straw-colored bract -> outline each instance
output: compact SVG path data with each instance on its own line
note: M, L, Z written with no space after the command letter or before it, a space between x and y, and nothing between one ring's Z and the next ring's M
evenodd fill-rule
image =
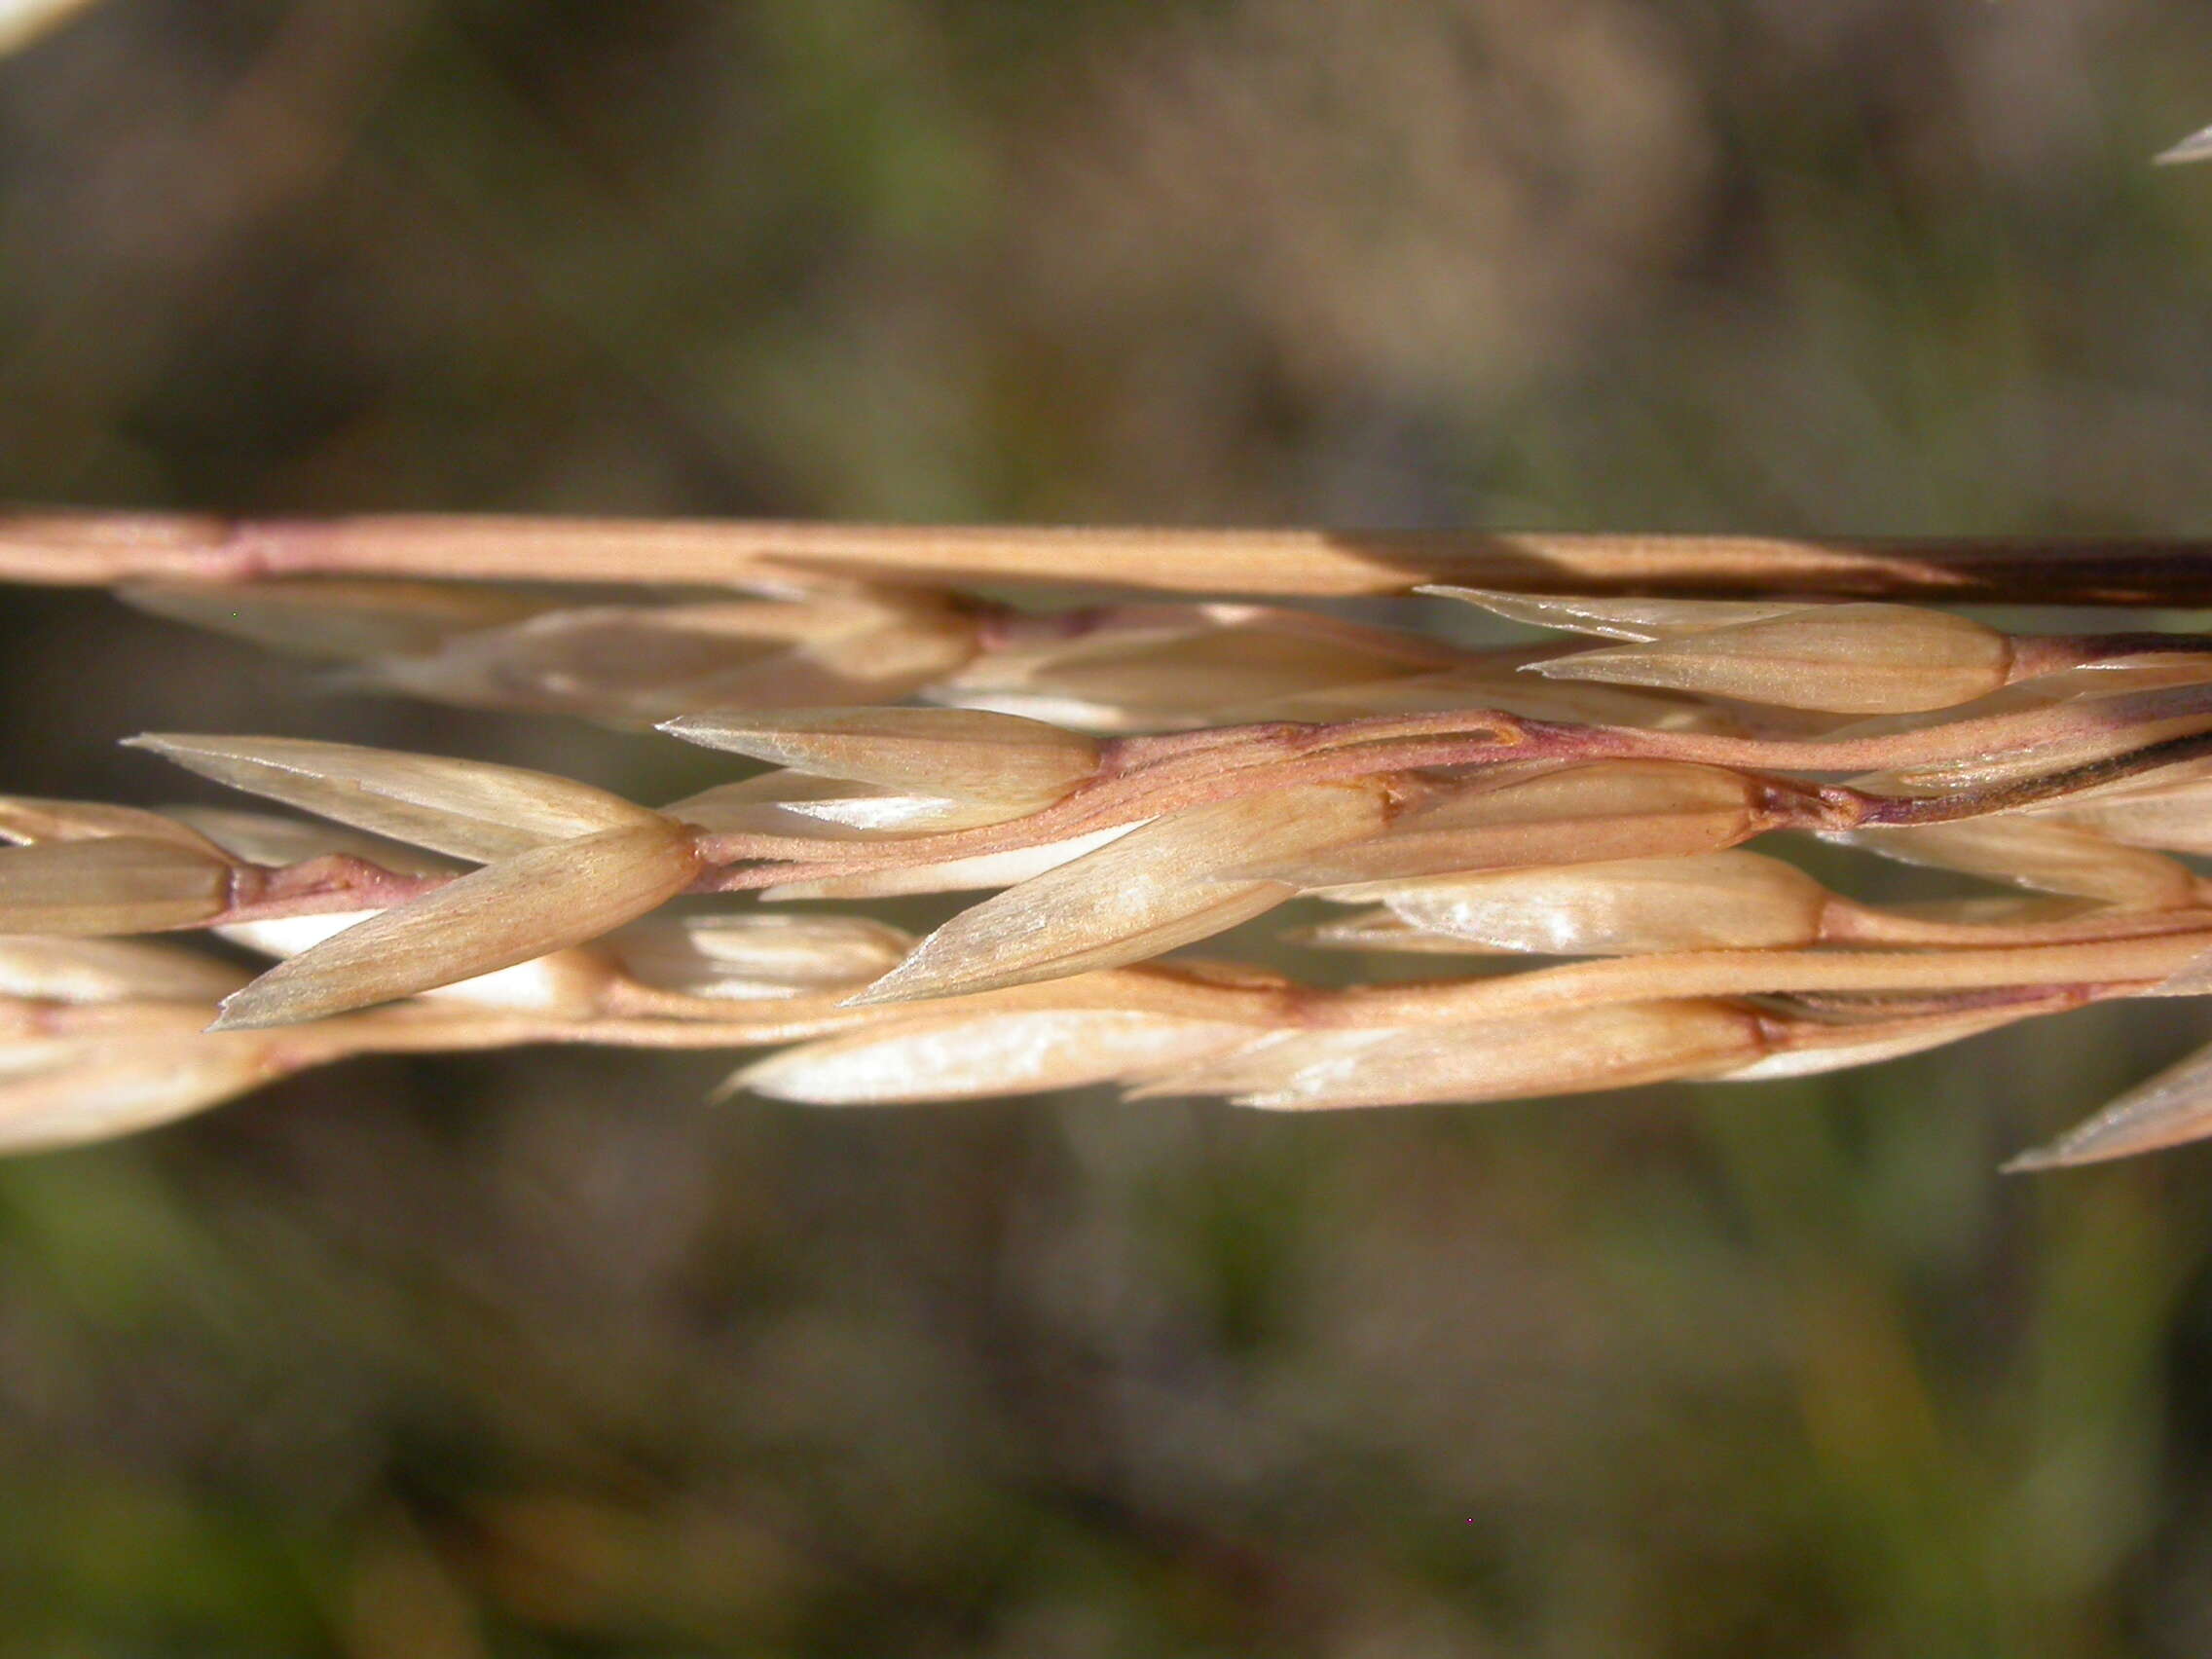
M64 1145L174 1119L295 1069L358 1053L551 1042L782 1051L747 1057L732 1084L795 1102L896 1105L1102 1084L1292 1110L1477 1101L1689 1079L1751 1081L1866 1063L2097 1001L2212 989L2212 889L2179 857L2212 848L2212 650L2194 634L2009 632L1923 602L2058 571L2014 599L2209 600L2202 557L2125 545L1879 548L1677 538L1237 536L1149 534L628 525L604 532L632 565L559 523L401 519L265 532L203 522L45 518L0 525L0 571L28 579L116 584L147 608L337 660L353 682L670 735L776 765L654 808L582 782L483 761L248 735L141 735L141 748L307 816L0 800L0 1148ZM2212 1134L2212 1072L2174 1071L2025 1163L2083 1162ZM1788 862L1807 836L1948 872L1955 896L1902 907L1853 897ZM1493 646L1329 614L1334 598L1419 589L1545 632ZM966 890L980 896L927 938L785 901ZM1298 901L1266 966L1168 956ZM174 945L103 938L203 929L280 959L250 983ZM624 571L692 590L618 588L583 607L485 580L614 580ZM1435 977L1322 986L1344 950L1392 954ZM1491 972L1510 956L1584 959ZM1282 972L1307 951L1315 983Z

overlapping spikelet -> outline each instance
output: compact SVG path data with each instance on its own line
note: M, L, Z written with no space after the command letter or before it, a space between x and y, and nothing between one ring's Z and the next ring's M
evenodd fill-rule
M1426 592L1552 633L1489 649L1289 606L1154 596L1067 609L981 597L945 558L888 586L866 578L903 544L865 532L855 563L751 562L728 578L750 592L572 605L498 585L363 576L177 581L172 544L50 532L47 555L156 611L341 662L350 681L445 700L646 726L772 767L651 808L576 781L487 762L280 738L154 734L129 741L204 776L311 816L0 799L0 1148L62 1145L171 1120L293 1070L357 1053L561 1042L763 1049L732 1081L764 1095L830 1105L946 1100L1100 1084L1286 1110L1476 1101L1684 1079L1750 1081L1867 1063L2106 998L2212 990L2212 888L2176 855L2212 852L2212 648L2191 634L2013 635L1949 611L1884 601L1537 594L1440 585ZM1575 957L1550 966L1326 988L1257 967L1161 958L1303 899L1323 900L1278 929L1289 949L1415 958ZM2197 1059L2126 1098L2026 1164L2082 1162L2212 1134L2212 1068ZM1955 874L1957 897L1886 907L1851 898L1787 862L1793 835ZM1285 546L1285 564L1233 567L1277 597L1415 588L1424 570L1369 578L1326 548ZM780 909L777 901L965 891L984 894L922 940L862 915ZM103 937L203 929L278 960L254 979L174 946ZM475 574L573 576L567 567L472 539ZM997 583L1022 571L987 532L945 544ZM1106 575L1186 590L1140 541ZM37 571L21 525L4 554Z

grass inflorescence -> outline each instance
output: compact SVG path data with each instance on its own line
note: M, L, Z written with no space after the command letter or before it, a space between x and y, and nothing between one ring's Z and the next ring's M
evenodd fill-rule
M347 684L662 733L770 767L649 806L571 779L478 760L276 737L150 732L129 742L291 813L0 799L0 1141L16 1150L68 1144L172 1120L288 1072L359 1054L554 1043L756 1051L731 1086L821 1105L923 1102L1098 1085L1287 1110L1477 1101L1687 1079L1756 1081L1865 1064L2102 1000L2212 989L2212 886L2179 856L2212 853L2212 645L2186 632L2013 633L1913 599L1983 591L2006 569L2056 572L2018 599L2191 598L2202 559L2140 548L1875 550L1664 538L1195 538L1100 532L1089 544L1014 532L850 531L732 526L719 592L710 526L627 526L597 553L562 529L427 520L246 531L206 521L18 520L0 539L0 567L27 579L101 581L146 608L338 663ZM2186 1062L2022 1164L2086 1162L2212 1134L2212 1068ZM1409 590L1547 631L1528 645L1481 647L1286 602ZM1788 859L1793 836L1950 872L1954 897L1889 905L1834 889ZM865 915L790 905L934 893L981 895L921 939ZM1301 899L1267 965L1180 954ZM275 961L255 977L177 945L113 937L204 931ZM580 602L528 580L674 581ZM1117 591L1074 607L1007 595L1077 580ZM1373 982L1327 971L1353 951ZM1050 549L1098 548L1080 571Z

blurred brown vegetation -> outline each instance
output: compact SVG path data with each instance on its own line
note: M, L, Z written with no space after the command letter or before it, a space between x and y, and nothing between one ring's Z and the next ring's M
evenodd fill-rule
M2212 1205L2201 1153L2041 1181L2000 1180L1994 1164L2190 1043L2189 1010L2101 1010L1833 1081L1307 1120L1106 1099L844 1114L704 1098L715 1065L587 1053L375 1064L307 1078L150 1139L0 1167L0 1654L73 1655L2199 1655L2212 1645ZM18 498L306 511L413 506L810 515L1807 530L2201 532L2212 421L2212 169L2153 172L2146 159L2212 110L2212 15L2146 0L1190 0L1139 8L1091 0L109 0L0 68L0 493ZM308 673L78 595L7 594L0 609L0 740L12 792L159 801L188 791L111 740L145 727L296 732L521 760L661 798L705 778L695 754L576 727L332 697Z

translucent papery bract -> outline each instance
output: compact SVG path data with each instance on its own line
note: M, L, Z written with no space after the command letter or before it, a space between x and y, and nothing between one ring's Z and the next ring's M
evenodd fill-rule
M10 1056L0 1048L0 1152L18 1153L53 1149L118 1136L171 1122L246 1092L288 1068L268 1040L259 1037L192 1035L168 1038L51 1043L29 1055Z
M478 862L501 859L535 847L620 827L661 822L653 812L606 792L552 775L486 762L297 739L148 734L128 741L221 783L381 834Z
M1938 709L1968 702L2005 686L2010 675L2012 642L1994 630L1945 612L1898 606L1850 604L1807 609L1723 628L1563 656L1532 665L1532 672L1548 677L1645 685L1787 707L1848 714L1872 714Z
M967 689L949 685L932 685L916 693L938 705L1003 714L1100 736L1189 729L1213 724L1212 719L1193 713L1168 714L1101 703L1057 694L995 689Z
M1795 945L1816 941L1830 896L1819 882L1782 862L1743 851L1697 856L1539 867L1425 880L1394 887L1339 890L1338 899L1378 899L1410 929L1495 950L1588 955L1708 948Z
M776 706L900 697L960 667L976 649L974 625L947 608L924 601L866 603L840 599L793 603L743 602L692 606L601 607L554 611L506 627L448 639L434 654L380 659L354 670L354 681L463 706L572 714L636 725L719 705Z
M1685 999L1570 1010L1538 1017L1376 1031L1310 1031L1238 1051L1221 1063L1161 1077L1146 1092L1231 1093L1240 1105L1276 1109L1316 1109L1482 1101L1616 1088L1695 1075L1751 1063L1766 1051L1759 1017L1732 1002Z
M1796 1021L1789 1024L1778 1050L1743 1067L1713 1073L1710 1080L1741 1083L1818 1075L1880 1062L1950 1044L2052 1010L2026 1006L1868 1022L1862 1026Z
M2159 165L2179 165L2212 160L2212 128L2206 128L2193 134L2153 158Z
M2038 816L2128 846L2200 855L2212 854L2212 784L2200 779L2193 783L2130 793L2101 794L2089 799L2070 799Z
M218 851L202 833L166 815L146 810L94 803L18 796L0 797L0 840L22 845L108 838L120 836L166 841L209 855Z
M128 585L117 590L118 597L145 611L242 639L284 653L346 661L430 650L455 635L510 624L549 608L552 602L508 590L457 582L377 581L287 578L237 583L167 583Z
M385 911L287 958L224 1003L220 1028L234 1029L296 1023L471 979L599 937L663 903L689 884L700 866L696 850L682 827L658 819L526 852L471 872L399 908Z
M92 938L0 936L0 997L86 1004L154 1001L212 1004L243 983L246 975L231 965L188 950L155 944Z
M2212 784L2212 756L2200 756L2068 793L2062 797L2020 809L2031 813L2067 815L2085 807L2175 797L2186 798L2197 795L2203 785Z
M1805 601L1726 601L1610 598L1521 594L1462 586L1433 584L1418 587L1417 592L1473 605L1511 621L1632 642L1645 642L1770 619L1819 608Z
M603 944L631 977L648 986L699 997L766 1001L865 986L898 965L912 947L914 938L903 930L860 916L751 914L653 917L608 936Z
M749 779L716 787L663 806L663 813L713 832L819 838L828 841L873 839L893 835L926 833L995 824L1024 815L1031 808L929 795L780 769Z
M1287 930L1282 936L1286 941L1318 948L1464 955L1499 953L1497 948L1461 938L1432 932L1413 926L1383 907L1374 906L1309 927Z
M1435 671L1456 663L1460 653L1432 642L1311 613L1235 606L1181 608L1179 624L1152 618L1123 630L1108 626L1076 638L990 652L931 693L940 701L1031 714L1047 706L1070 713L1092 711L1087 730L1212 723L1224 706Z
M335 855L358 858L394 872L424 875L451 873L461 866L416 846L325 822L288 818L271 814L194 804L166 808L164 814L198 831L225 853L255 864L279 866Z
M1390 679L1317 691L1304 691L1218 710L1211 723L1235 724L1281 719L1320 722L1457 709L1495 709L1524 719L1665 731L1738 732L1745 727L1741 717L1726 708L1672 694L1607 685L1543 682L1504 667L1450 671Z
M2123 1094L2055 1141L2011 1161L2007 1169L2027 1170L2066 1166L2099 1161L2183 1145L2212 1135L2212 1049L2201 1050Z
M2042 779L2066 779L2070 785L2065 798L2080 798L2111 789L2130 789L2194 757L2181 758L2141 774L2099 777L2099 769L2177 739L2212 731L2212 687L2193 682L2109 695L2078 695L2055 700L2036 696L2036 685L2024 685L2003 699L1992 697L1917 728L1937 731L1958 726L1957 752L1941 760L1895 767L1852 779L1855 787L1880 793L1937 793ZM1968 716L1995 708L2024 716L1977 734ZM1846 728L1844 735L1870 731L1870 724Z
M1382 829L1387 810L1382 786L1366 782L1294 787L1269 795L1231 799L1163 815L1098 850L1032 878L960 914L922 941L908 960L859 999L872 1002L935 997L1050 978L1136 961L1196 941L1272 908L1295 891L1279 881L1223 878L1227 870L1373 834Z
M2096 902L2074 898L2041 898L1978 895L1967 897L1900 902L1880 906L1879 915L1956 927L2009 928L2059 923L2100 913L2105 907Z
M1497 780L1476 777L1456 793L1399 818L1383 835L1338 849L1318 858L1251 869L1314 890L1488 869L1695 855L1726 848L1762 829L1761 783L1733 771L1686 762L1623 760L1565 764Z
M1865 829L1830 837L1902 863L1951 869L2036 890L2092 899L2121 909L2154 910L2184 907L2196 902L2197 879L2185 866L2153 852L2120 846L2102 836L2041 817L2000 815L1952 823L1898 829Z
M1249 1026L1142 1013L1077 1009L925 1014L789 1050L738 1072L733 1082L769 1097L825 1105L895 1104L1019 1094L1113 1082L1182 1063L1251 1037Z
M58 841L0 850L0 932L79 935L128 934L190 926L221 913L228 902L233 867L226 860L175 842L136 836L112 836L100 839Z
M1389 1027L1291 1029L1246 1035L1244 1041L1201 1056L1187 1065L1160 1070L1127 1089L1130 1099L1206 1096L1237 1099L1279 1091L1303 1078L1312 1082L1352 1074L1370 1053L1402 1043L1410 1033Z
M841 900L1009 888L1093 853L1142 827L1142 822L1114 826L1061 841L937 863L864 870L849 875L780 883L761 890L762 901Z
M613 977L611 966L595 954L581 949L563 949L424 991L425 997L465 1003L475 1007L539 1014L560 1018L585 1018L598 1012L603 992ZM266 956L285 961L379 915L380 911L298 915L225 925L214 930L219 937Z
M691 742L738 753L805 772L905 793L1033 808L1058 799L1096 771L1098 749L1089 738L1034 720L997 713L948 708L864 708L781 711L710 711L664 722L661 729Z

